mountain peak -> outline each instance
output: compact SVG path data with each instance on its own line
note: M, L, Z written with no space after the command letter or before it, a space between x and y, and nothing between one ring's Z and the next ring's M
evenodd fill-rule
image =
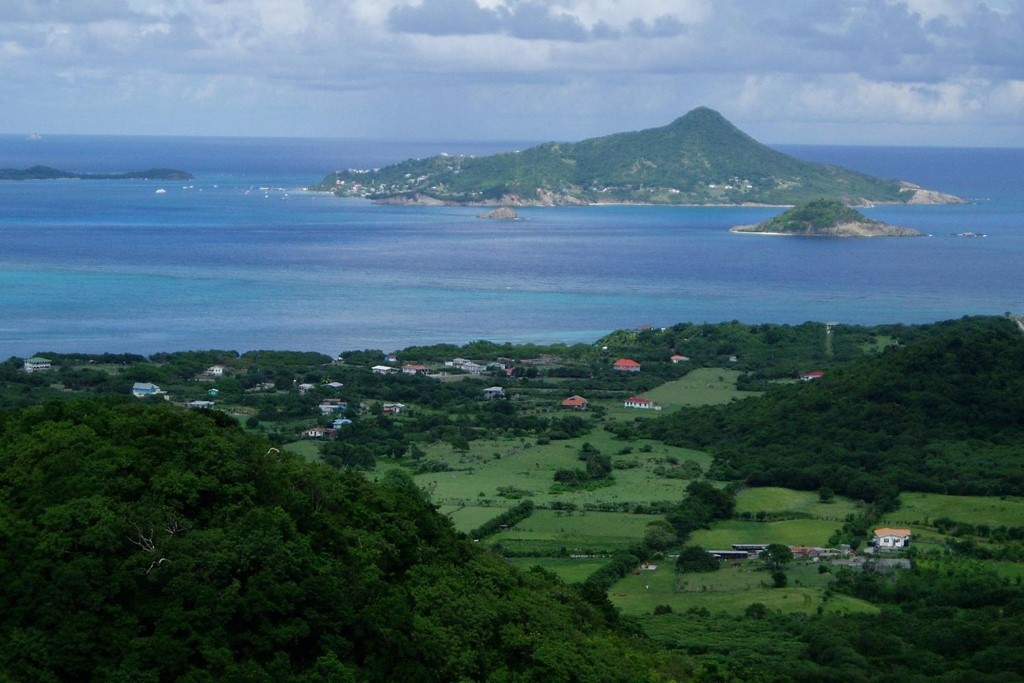
M733 128L733 125L719 112L709 107L701 106L691 110L673 121L669 126L674 126L686 123L704 122L725 124Z

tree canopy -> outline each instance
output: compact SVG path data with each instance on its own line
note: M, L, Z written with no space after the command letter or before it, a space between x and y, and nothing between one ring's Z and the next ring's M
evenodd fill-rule
M813 381L771 386L764 396L727 405L682 410L644 423L638 433L675 444L709 450L716 458L711 472L725 479L741 478L751 485L775 485L815 491L825 486L837 493L861 499L892 501L900 490L983 495L1024 493L1019 474L1024 466L1024 337L1012 321L1000 318L969 318L932 325L926 335L908 344L886 348L881 354L846 364Z
M672 663L610 628L600 610L546 572L519 572L457 533L402 472L388 473L378 485L354 474L306 463L244 432L227 415L95 397L0 412L0 569L5 577L0 599L0 669L10 680L221 681L624 681L647 680Z

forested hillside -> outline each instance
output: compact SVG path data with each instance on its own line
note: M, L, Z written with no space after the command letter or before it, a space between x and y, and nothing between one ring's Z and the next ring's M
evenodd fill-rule
M389 472L378 485L357 474L305 463L242 431L231 418L216 412L185 412L173 406L94 398L0 412L0 568L5 580L0 596L0 679L14 681L632 681L680 679L683 670L672 656L652 654L636 636L616 632L614 613L600 595L591 604L546 572L521 573L458 535L403 472Z
M928 336L908 345L888 348L878 356L852 362L815 381L772 387L765 396L724 406L683 410L643 424L640 433L674 443L708 450L715 455L714 474L726 479L742 478L752 485L777 485L803 489L827 487L851 497L878 500L892 499L899 490L968 494L1023 494L1024 488L1020 474L1024 469L1024 336L1009 318L967 318L933 325Z
M668 204L794 203L825 196L851 203L869 201L906 202L914 195L897 181L880 179L843 168L803 161L767 147L748 136L715 111L701 106L663 127L621 133L570 143L551 142L515 152L478 157L440 155L422 159L414 159L382 168L338 171L327 176L318 188L344 196L478 204L552 204L628 202Z

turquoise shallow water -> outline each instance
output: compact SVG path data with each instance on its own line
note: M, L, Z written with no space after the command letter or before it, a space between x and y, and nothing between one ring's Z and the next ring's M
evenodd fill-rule
M490 339L501 341L590 341L613 329L689 321L800 322L819 319L858 323L924 322L966 315L1024 311L1024 150L798 147L783 151L912 181L973 199L966 206L878 207L864 211L871 216L931 233L929 238L863 240L780 238L729 234L728 226L759 221L779 211L771 208L681 207L604 207L523 209L514 224L476 219L479 209L386 207L301 191L334 166L364 166L433 151L422 145L336 141L73 138L51 141L48 158L26 161L34 148L24 141L0 135L0 166L23 166L38 162L75 170L97 171L164 166L182 166L198 174L192 182L67 181L0 183L0 357L48 351L151 352L201 348L318 350L330 353L357 348L395 349L412 344ZM975 240L951 236L966 230L988 234ZM464 151L484 153L502 146L477 144Z

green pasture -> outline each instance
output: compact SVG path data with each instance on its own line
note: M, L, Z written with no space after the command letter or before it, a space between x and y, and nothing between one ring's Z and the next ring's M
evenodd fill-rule
M319 443L313 440L303 440L284 444L283 447L286 450L298 454L304 459L309 462L320 462L321 460L319 449Z
M716 522L711 530L701 529L692 534L689 543L713 550L729 550L734 543L751 544L763 544L780 543L792 546L825 546L829 538L843 524L828 520L801 518L780 521L758 522L732 519Z
M891 336L885 335L875 335L871 341L866 343L861 346L862 350L866 353L878 353L884 350L884 349L897 343L897 339Z
M535 510L533 514L510 529L501 532L487 539L488 544L495 545L520 553L537 554L547 552L553 554L560 553L563 548L571 553L580 554L604 553L626 548L637 543L642 539L645 527L651 522L659 520L662 516L601 512L578 512L570 514L555 510Z
M486 522L506 511L505 507L487 507L474 505L464 506L447 505L438 507L439 513L448 517L458 531L466 533L479 527Z
M745 392L736 390L736 380L742 373L735 370L716 368L697 368L680 379L662 384L645 395L664 407L677 406L694 406L726 403L734 399L759 395L759 392Z
M650 614L656 605L669 605L675 613L694 608L739 615L752 603L761 603L773 611L815 614L824 597L824 591L832 577L830 573L819 573L817 562L794 562L785 569L789 582L787 588L772 588L770 575L757 560L744 561L735 566L727 563L717 572L675 575L673 559L667 558L655 569L628 576L613 585L609 592L611 601L627 615ZM876 608L865 602L843 596L831 598L823 607L828 612L878 612Z
M990 563L1001 578L1012 580L1010 581L1024 582L1024 563L1004 561L995 561Z
M596 429L585 437L539 445L528 439L483 440L472 442L467 453L456 452L448 444L432 444L426 448L426 459L447 464L452 470L415 475L414 480L439 505L470 505L485 503L510 507L519 501L502 497L498 488L518 488L521 498L529 498L543 507L554 501L563 501L578 505L625 502L680 501L689 480L672 479L654 475L654 469L672 456L679 461L694 460L705 470L710 464L710 457L702 452L669 446L653 441L627 442L616 440L607 431ZM633 469L614 469L614 485L595 489L552 493L555 472L560 469L583 468L585 464L577 458L585 441L613 460L638 464ZM625 448L632 449L630 454L618 454ZM647 445L651 452L640 452Z
M525 558L507 558L508 562L521 569L527 570L535 566L539 566L555 574L563 581L567 583L577 583L582 582L609 561L607 557L581 558L548 557L536 558L523 557Z
M666 411L685 406L695 406L727 403L734 399L759 395L759 392L744 392L736 389L736 380L741 373L735 370L715 368L697 368L680 379L664 383L642 395L652 400ZM619 403L609 407L608 417L618 419L658 415L657 411L626 408Z
M1005 526L1024 526L1024 497L1007 497L957 496L937 494L904 492L900 494L901 507L883 517L883 524L890 526L928 525L934 519L943 517L972 524L986 524L992 527Z
M808 515L817 518L843 521L850 514L859 512L859 505L852 500L836 496L831 503L821 503L817 493L776 487L747 488L737 494L736 513L765 511L774 514L794 513L802 515Z

